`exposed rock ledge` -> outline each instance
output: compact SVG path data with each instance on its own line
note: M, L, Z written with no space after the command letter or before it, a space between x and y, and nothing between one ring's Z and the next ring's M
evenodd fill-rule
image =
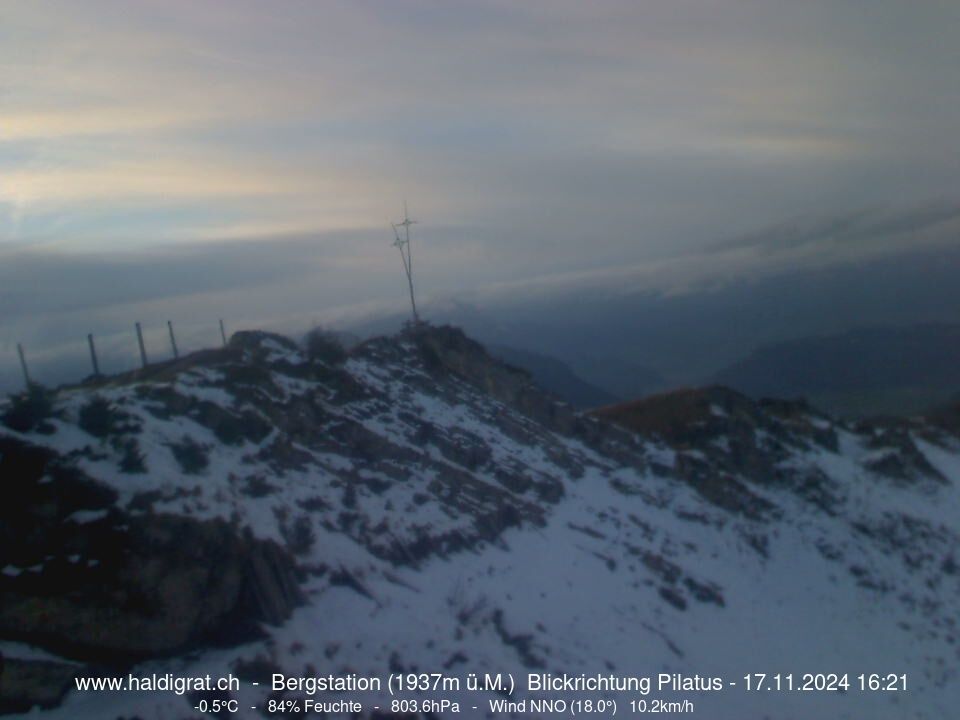
M0 512L0 638L23 642L71 660L118 668L149 658L174 655L199 645L236 643L259 634L259 623L279 624L301 600L295 565L286 549L273 542L256 539L224 520L205 520L151 513L133 515L116 508L114 492L87 477L49 450L6 438L0 441L0 477L7 479L4 490L8 498ZM0 676L0 709L51 701L48 697L32 697L27 689L44 685L25 681L37 672L49 670L46 665L6 658Z

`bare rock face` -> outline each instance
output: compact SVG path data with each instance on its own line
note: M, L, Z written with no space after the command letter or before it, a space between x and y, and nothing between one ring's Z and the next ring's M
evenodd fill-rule
M408 330L408 335L419 349L426 367L435 373L450 372L473 384L494 398L514 408L543 425L564 433L572 432L577 416L573 409L538 388L527 371L506 364L492 358L483 346L468 337L458 328L447 326L439 327L424 325Z
M6 439L0 449L0 470L18 486L0 512L0 539L20 538L20 542L4 542L0 554L0 566L7 568L0 578L0 637L27 642L71 659L116 665L180 652L203 643L239 640L256 635L260 621L275 624L285 619L300 599L294 564L287 551L273 542L255 539L222 520L205 520L150 513L133 515L114 506L112 493L61 460L54 453Z

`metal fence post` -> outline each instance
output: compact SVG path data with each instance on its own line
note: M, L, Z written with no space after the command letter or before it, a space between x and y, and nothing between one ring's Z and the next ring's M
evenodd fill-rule
M99 377L100 373L97 355L96 352L93 334L92 333L87 336L94 376Z
M26 387L29 390L32 383L30 378L27 364L22 344L18 343L17 346L18 353L22 371Z
M147 356L144 343L141 326L140 322L136 322L135 326L136 328L137 336L141 358L143 368L146 368L148 364Z
M168 327L171 345L174 359L178 359L179 355L174 333L172 322L168 320Z

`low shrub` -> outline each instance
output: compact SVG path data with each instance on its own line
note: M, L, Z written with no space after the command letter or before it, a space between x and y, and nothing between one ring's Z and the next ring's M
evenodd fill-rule
M185 434L179 442L167 444L184 473L189 474L199 474L210 464L207 452L207 447L197 442Z
M54 403L55 393L38 384L31 383L26 391L10 396L10 405L4 413L2 419L3 423L8 427L19 432L30 432L35 430L44 433L52 433L56 429L48 420L54 416Z
M312 360L328 365L340 365L346 361L348 354L342 343L332 334L317 328L308 333L305 339L306 354Z

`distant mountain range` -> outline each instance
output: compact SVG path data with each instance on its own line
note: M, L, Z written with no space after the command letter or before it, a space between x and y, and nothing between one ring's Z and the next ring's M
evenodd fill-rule
M620 398L584 380L570 369L568 365L552 357L538 353L505 346L491 346L487 348L494 357L528 372L537 385L561 398L577 408L582 409L597 407L614 403Z
M773 276L732 280L726 284L684 289L668 293L626 288L618 291L579 290L494 300L424 302L423 315L432 321L456 324L488 346L519 348L560 360L585 382L619 398L632 399L678 387L726 382L726 372L752 354L780 344L839 336L865 328L944 326L959 322L960 312L960 248L942 247L834 266L798 269ZM921 409L926 401L946 398L960 386L945 384L932 395L899 389L916 398L874 403L883 370L884 344L883 340L867 344L844 362L854 369L837 374L838 381L858 382L857 357L868 376L874 376L861 411L891 408ZM348 328L363 338L397 330L405 316L379 317ZM840 402L835 388L829 398L819 391L815 394L846 414L862 405L854 394ZM771 386L776 394L809 392L804 383ZM924 342L910 340L909 352L919 352ZM901 346L908 337L891 337L889 342ZM830 354L839 363L845 354L837 352ZM752 385L736 383L752 395ZM923 359L908 361L922 367ZM922 381L927 370L917 372Z
M928 324L919 326L862 328L836 335L814 336L764 345L707 379L704 384L729 387L757 399L768 397L805 398L813 405L835 414L850 417L877 415L914 415L934 409L949 398L960 399L960 325ZM615 394L586 380L564 362L546 354L500 345L494 345L489 347L492 355L529 373L537 384L580 409L596 408L646 396L664 387L664 380L641 372L636 375L638 392Z
M929 324L906 327L878 327L854 330L836 335L803 338L763 346L716 374L712 381L738 390L754 397L805 397L818 406L835 413L853 416L876 414L910 414L927 410L960 391L960 325Z

